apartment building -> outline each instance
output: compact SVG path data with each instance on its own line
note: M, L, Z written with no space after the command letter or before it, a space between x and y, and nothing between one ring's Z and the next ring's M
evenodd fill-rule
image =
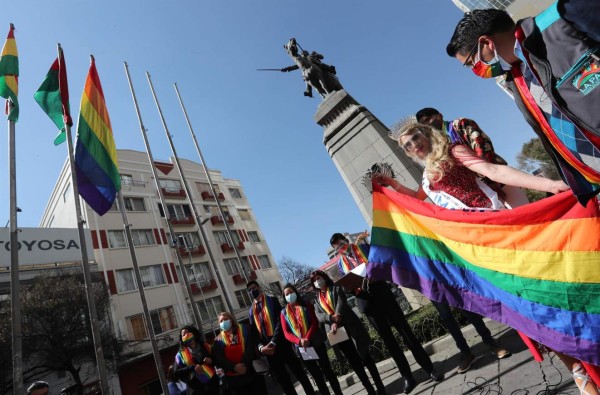
M201 165L189 160L179 159L190 190L188 197L181 177L173 161L154 163L159 178L158 183L163 194L166 207L162 206L146 153L129 150L118 150L124 207L131 227L133 241L152 322L165 367L172 362L177 348L178 328L193 321L190 303L195 303L199 310L204 332L209 336L217 330L216 316L222 311L230 310L229 305L238 319L247 319L247 313L251 300L246 291L246 280L256 280L264 287L282 288L283 281L239 180L224 178L218 170L209 170L216 192L212 191ZM125 344L125 350L119 363L118 376L119 389L114 388L114 393L161 393L159 386L135 278L121 215L117 202L105 216L99 216L83 202L83 216L91 232L96 266L102 273L110 291L112 321L116 337ZM65 164L50 198L39 227L76 227L76 219L69 166ZM185 274L190 281L193 294L192 301L187 297L176 249L180 254ZM192 204L200 216L206 237L206 242L201 235L197 218L192 213ZM235 244L241 257L240 266L231 241ZM225 222L230 226L233 241L228 237ZM219 215L217 199L223 208L224 216ZM171 221L174 234L170 234L167 219ZM214 263L209 259L208 248L213 253Z

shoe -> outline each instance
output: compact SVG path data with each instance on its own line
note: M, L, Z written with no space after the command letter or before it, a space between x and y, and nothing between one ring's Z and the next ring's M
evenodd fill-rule
M414 378L415 377L405 377L404 380L404 388L403 393L408 394L415 388L417 383L416 382Z
M444 378L444 374L442 373L438 373L438 372L434 370L429 374L431 379L431 380L435 382L439 382L443 380Z
M498 346L494 346L496 347L492 347L492 353L495 354L498 359L501 359L509 356L512 354L508 350Z
M469 370L471 366L475 359L475 355L470 352L466 353L461 353L460 362L457 369L457 373L462 374Z

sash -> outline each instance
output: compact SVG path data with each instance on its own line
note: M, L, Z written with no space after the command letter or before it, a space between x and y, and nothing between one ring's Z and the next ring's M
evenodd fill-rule
M255 304L253 310L253 317L256 327L261 335L267 337L272 337L274 333L275 325L274 326L275 320L272 318L275 317L275 313L273 309L272 303L269 303L267 299L263 292L261 295L260 303L262 304L262 310L258 313L257 308L258 302L254 302ZM263 331L263 327L266 333L262 333ZM262 317L262 323L261 320L261 315Z
M187 346L177 353L176 358L176 362L178 366L191 366L197 364L194 359L191 351ZM215 373L214 367L201 363L203 364L200 364L202 372L200 373L194 371L193 376L195 376L200 382L205 384L208 383ZM190 377L193 375L191 373Z
M325 292L321 291L318 292L319 296L317 300L322 309L329 315L335 314L335 305L333 295L333 291L331 287Z
M305 338L306 334L307 334L310 327L310 318L307 311L305 307L299 305L293 306L289 302L284 309L284 316L289 327L292 332L296 337L301 338Z

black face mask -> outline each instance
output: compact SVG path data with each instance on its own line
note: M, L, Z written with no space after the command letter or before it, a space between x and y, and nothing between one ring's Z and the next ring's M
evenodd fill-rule
M253 299L257 299L260 295L260 289L256 288L253 289L249 291L250 294Z

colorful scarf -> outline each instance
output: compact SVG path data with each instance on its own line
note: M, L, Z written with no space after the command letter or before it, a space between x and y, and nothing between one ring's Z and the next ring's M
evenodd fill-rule
M300 338L304 338L308 332L310 327L310 319L307 311L305 307L299 305L293 306L289 302L284 309L284 314L286 321L292 332L296 337Z
M179 366L189 366L196 365L196 361L194 359L191 350L187 347L185 347L177 353L176 358L176 364ZM211 366L205 364L201 364L202 373L198 373L194 371L194 375L200 382L205 384L208 383L215 373L215 369Z
M322 309L329 315L335 314L335 306L333 294L333 290L330 286L326 291L320 291L319 293L318 302Z
M236 342L234 334L227 331L222 331L217 338L216 341L220 341L225 347L233 345L241 344L243 350L245 350L245 346L246 340L244 332L242 326L238 323L236 332L237 338Z
M255 302L254 301L255 305L252 311L254 320L256 327L261 335L268 337L272 337L274 332L275 327L274 322L275 312L273 311L273 307L271 303L268 303L268 301L264 294L262 294L259 300ZM262 309L259 313L257 308L259 301L262 305ZM262 333L263 327L263 325L266 332L267 333ZM261 326L261 314L262 316L263 324Z
M357 244L346 244L339 248L338 253L339 258L338 262L338 266L341 273L346 274L356 267L363 263L367 263L368 259L360 248Z

